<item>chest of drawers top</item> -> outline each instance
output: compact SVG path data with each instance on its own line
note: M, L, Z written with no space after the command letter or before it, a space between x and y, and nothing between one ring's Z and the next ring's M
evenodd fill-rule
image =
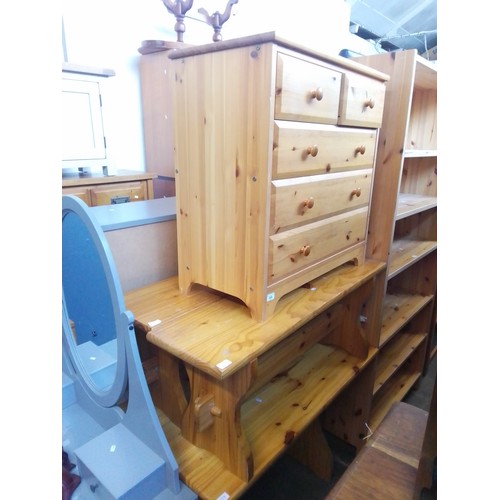
M271 314L279 297L349 260L363 262L377 132L382 120L386 75L339 56L326 55L287 41L271 32L258 35L171 51L170 56L175 74L173 100L174 109L179 279L180 290L187 293L193 283L197 283L238 298L248 306L253 317L262 320Z

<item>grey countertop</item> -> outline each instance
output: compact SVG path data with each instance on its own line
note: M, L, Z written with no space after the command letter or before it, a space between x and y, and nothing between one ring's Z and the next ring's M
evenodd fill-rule
M90 211L100 225L103 231L109 231L148 224L171 220L175 220L176 216L176 197L169 197L128 203L90 207Z

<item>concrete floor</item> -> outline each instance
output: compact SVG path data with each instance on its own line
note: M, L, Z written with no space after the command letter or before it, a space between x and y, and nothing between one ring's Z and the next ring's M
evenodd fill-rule
M327 440L334 453L334 474L330 482L324 481L313 474L305 467L286 454L276 461L271 467L240 499L245 500L323 500L355 456L355 449L349 445L328 434ZM404 401L427 411L429 410L437 369L437 356L430 363L427 371L416 388L410 391ZM434 483L431 489L422 491L421 500L435 500L437 496L437 463L434 472Z

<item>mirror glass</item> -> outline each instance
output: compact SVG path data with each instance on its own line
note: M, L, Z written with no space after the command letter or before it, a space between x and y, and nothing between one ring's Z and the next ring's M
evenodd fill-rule
M86 381L94 384L98 391L106 391L111 388L115 380L117 367L117 346L115 316L112 298L102 260L92 233L79 215L72 211L63 211L62 230L62 259L63 299L70 328L66 328L69 346L78 367Z

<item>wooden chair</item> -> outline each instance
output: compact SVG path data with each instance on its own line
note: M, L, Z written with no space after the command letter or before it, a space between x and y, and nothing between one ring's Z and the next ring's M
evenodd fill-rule
M437 391L435 383L429 412L403 402L394 403L390 410L376 431L327 496L325 500L419 500L422 488L431 488L434 460L437 456L436 435Z

